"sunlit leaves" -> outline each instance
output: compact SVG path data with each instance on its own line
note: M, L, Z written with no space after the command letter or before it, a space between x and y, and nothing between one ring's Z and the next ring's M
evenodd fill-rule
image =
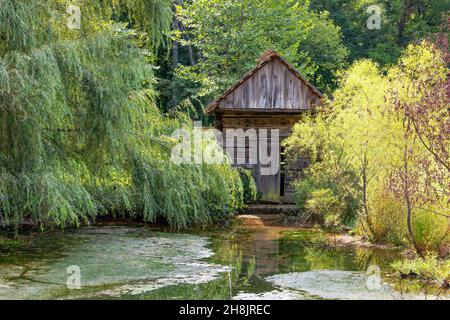
M318 85L320 89L327 90L332 86L335 72L344 66L348 52L342 44L340 29L331 22L325 13L320 14L308 11L307 5L296 2L267 0L261 1L247 0L243 1L229 0L212 1L196 0L178 7L177 12L179 18L186 27L185 32L173 34L182 44L187 42L181 37L186 34L191 39L190 43L201 52L201 59L197 66L179 69L179 76L191 79L202 84L200 94L217 93L230 85L253 67L258 57L265 51L270 48L277 50L289 61L299 68L303 75Z
M308 117L296 125L287 143L293 150L298 149L309 152L313 163L308 174L317 181L332 181L337 185L345 188L349 194L356 194L361 203L366 203L367 209L365 215L377 214L371 222L384 228L382 218L385 210L404 210L406 195L412 204L412 212L417 215L424 210L428 213L428 223L439 220L444 222L448 212L450 176L445 167L448 162L448 149L450 145L450 120L448 110L448 69L442 53L428 42L408 46L396 65L392 67L384 74L377 65L368 60L357 61L346 72L342 73L338 88L334 93L333 100L325 102L314 117ZM357 183L353 185L345 178L348 173L357 177ZM399 225L406 222L406 210L402 213L404 218ZM395 235L402 239L404 233Z

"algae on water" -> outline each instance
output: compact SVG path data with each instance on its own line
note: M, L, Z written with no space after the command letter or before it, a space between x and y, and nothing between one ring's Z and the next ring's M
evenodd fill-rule
M211 256L213 252L207 248L208 238L194 235L164 233L125 227L104 227L100 228L84 228L74 232L60 236L65 237L66 245L60 249L60 256L45 258L36 263L31 255L28 260L22 261L18 264L10 263L6 265L0 264L0 299L16 299L74 298L96 296L119 296L123 294L138 294L166 286L182 283L199 283L213 280L221 272L226 271L224 267L203 261L203 259ZM70 266L76 266L80 267L81 283L81 290L68 290L66 283L69 276L66 269Z

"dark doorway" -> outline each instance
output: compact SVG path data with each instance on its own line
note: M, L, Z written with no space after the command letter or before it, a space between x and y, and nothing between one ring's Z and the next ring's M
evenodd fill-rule
M285 175L286 165L286 150L284 146L281 146L280 151L280 197L284 197L285 193L285 181L286 173Z

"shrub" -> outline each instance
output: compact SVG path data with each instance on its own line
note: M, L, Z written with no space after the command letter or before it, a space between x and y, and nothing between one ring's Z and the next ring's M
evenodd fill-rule
M313 217L316 222L323 224L327 227L331 228L335 228L341 225L352 225L355 220L358 206L356 198L346 190L342 189L337 185L329 182L329 179L315 171L316 172L305 179L297 180L294 184L294 195L296 204L299 208L299 214L305 221Z
M413 214L413 221L412 225L414 236L416 241L423 250L427 252L435 251L439 251L444 242L449 240L446 237L449 226L449 219L445 217L432 212L425 209L416 209Z
M419 277L425 279L432 279L441 281L445 280L448 282L450 279L450 260L439 260L435 254L429 254L424 258L426 259L418 258L410 260L404 260L393 262L392 267L403 277Z
M311 179L301 179L294 182L294 199L300 211L304 213L306 210L306 203L309 198L310 198L312 193L316 187L313 183Z
M371 227L372 236L375 241L396 244L396 245L409 244L409 236L407 228L407 224L406 209L404 204L395 198L387 190L381 191L376 190L372 192L369 202ZM428 252L439 251L442 245L449 242L447 235L449 226L448 218L435 213L436 209L432 206L428 205L424 205L425 209L414 208L412 214L412 224L413 234L416 242L423 251Z
M244 202L247 203L256 201L257 197L257 187L250 170L238 167L240 168L236 169L238 170L243 185L244 195Z
M396 200L386 191L376 191L369 199L369 216L371 224L371 230L366 230L367 232L371 232L372 239L376 242L385 242L400 245L406 243L407 237L406 215L404 206ZM365 229L369 229L367 225ZM363 220L362 223L366 223Z
M342 208L340 202L338 198L331 189L317 189L312 192L310 198L306 202L305 206L306 210L306 214L315 217L319 222L323 223L326 227L331 228L335 228L340 224L339 217L342 212Z

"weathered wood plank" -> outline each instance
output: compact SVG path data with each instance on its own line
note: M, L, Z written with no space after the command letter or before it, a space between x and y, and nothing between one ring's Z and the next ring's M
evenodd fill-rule
M227 95L219 104L220 108L227 109L244 109L248 108L255 109L294 109L299 110L311 108L313 103L318 100L314 93L284 64L277 60L273 60L261 68L251 77L242 83L234 90Z

